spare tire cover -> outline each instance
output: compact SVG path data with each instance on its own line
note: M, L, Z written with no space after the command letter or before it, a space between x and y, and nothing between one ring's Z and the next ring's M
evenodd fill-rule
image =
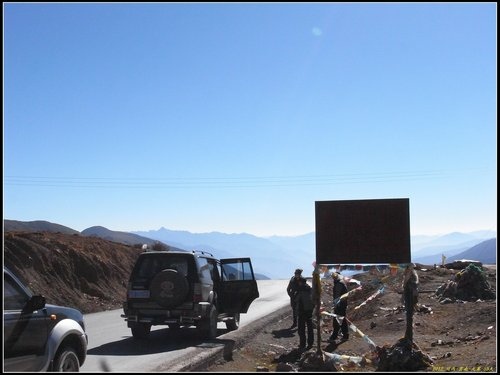
M188 294L189 290L189 284L185 276L172 269L167 269L158 273L153 279L150 286L151 298L155 300L160 305L164 307L173 307L178 305L184 301Z

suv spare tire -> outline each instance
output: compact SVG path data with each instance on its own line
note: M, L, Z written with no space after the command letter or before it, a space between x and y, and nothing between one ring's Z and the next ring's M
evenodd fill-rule
M151 297L160 305L164 307L173 307L178 305L186 299L189 291L189 284L187 278L175 270L171 269L165 269L158 273L153 279L150 286Z

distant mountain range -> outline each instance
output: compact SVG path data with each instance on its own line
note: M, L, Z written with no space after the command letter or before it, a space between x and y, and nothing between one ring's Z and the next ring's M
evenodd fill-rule
M218 232L204 233L193 233L185 231L173 231L162 227L158 230L124 232L114 231L100 226L96 226L86 229L80 233L70 228L44 221L23 222L12 220L4 220L4 231L46 231L76 234L98 237L108 240L130 245L136 245L162 243L174 250L183 250L187 251L196 250L208 251L218 258L251 257L255 273L274 279L290 278L295 268L302 268L308 277L313 271L312 264L315 258L315 232L297 236L273 236L264 238L245 233L237 234L227 234ZM441 236L415 236L411 238L412 250L412 261L425 264L440 264L443 253L449 261L455 257L469 259L478 260L486 264L496 263L496 231L479 231L470 233L452 233Z
M273 279L291 277L295 269L299 267L304 269L306 275L310 275L313 270L312 263L315 257L314 237L309 235L293 237L300 243L309 236L312 241L309 247L289 246L285 247L280 244L281 239L277 237L271 239L259 237L247 233L235 234L227 234L218 232L204 233L192 233L184 231L174 231L162 228L145 232L132 232L141 236L152 238L188 250L199 250L208 251L218 258L251 257L254 271L268 276Z
M53 223L46 221L31 221L27 222L11 220L4 220L4 232L15 231L19 231L30 232L41 231L58 232L66 234L80 234L80 232L65 226Z
M101 226L95 226L88 228L81 232L81 235L89 237L97 237L116 242L134 246L135 245L141 245L145 244L151 247L158 243L158 242L162 243L161 241L156 240L128 232L113 231ZM163 243L168 249L172 251L184 251L183 249L177 248Z
M496 263L496 236L496 232L492 231L476 231L478 232L464 233L456 232L436 237L429 237L429 241L424 241L420 237L420 241L417 245L412 242L412 261L424 264L441 264L443 254L448 259L458 256L486 240L490 240L490 247L492 243L495 247L490 249L491 253L487 255L484 253L478 254L473 258L467 258L467 259L478 260L486 264L493 259L495 259L492 263ZM466 259L461 255L459 259ZM481 259L477 257L481 254Z
M496 264L496 248L497 250L496 241L496 237L491 239L487 240L480 243L465 251L453 256L447 258L447 262L464 259L473 260L478 260L485 264Z

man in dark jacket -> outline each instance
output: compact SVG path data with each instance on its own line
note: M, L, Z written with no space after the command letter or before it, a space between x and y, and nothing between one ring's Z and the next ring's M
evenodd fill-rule
M334 272L332 276L334 284L333 287L334 312L337 316L333 318L333 331L328 341L331 342L335 341L337 339L339 331L343 332L342 333L342 340L344 341L349 339L347 319L345 319L347 307L347 297L341 298L340 297L348 292L347 286L346 285L338 273ZM339 320L343 320L341 324L339 324Z
M290 304L292 308L293 325L289 328L291 329L297 327L297 316L295 298L296 293L298 286L298 279L301 277L302 269L296 269L293 277L291 278L287 287L287 294L289 295L290 299Z
M308 349L312 348L314 341L314 330L312 319L312 315L314 308L312 297L311 287L307 283L305 278L301 277L298 280L298 287L296 293L296 309L298 317L299 349ZM306 347L306 325L307 327L307 348Z

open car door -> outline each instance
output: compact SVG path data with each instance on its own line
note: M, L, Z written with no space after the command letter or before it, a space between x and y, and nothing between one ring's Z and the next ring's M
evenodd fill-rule
M250 258L233 258L229 259L220 259L221 271L221 285L219 293L220 305L223 309L220 313L226 313L230 314L237 313L246 313L250 305L259 295L257 284L254 275Z

